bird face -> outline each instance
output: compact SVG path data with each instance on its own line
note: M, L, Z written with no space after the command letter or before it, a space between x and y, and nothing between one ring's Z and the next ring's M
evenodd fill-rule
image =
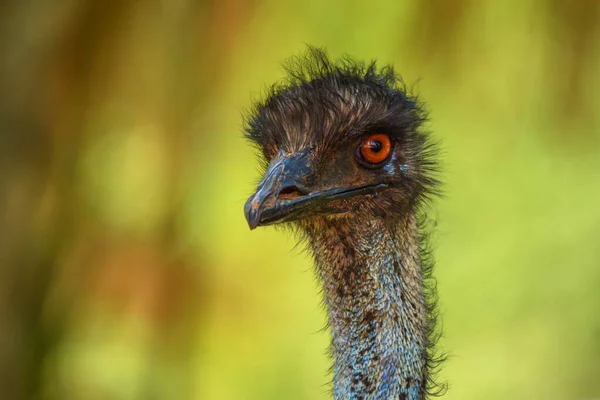
M381 133L365 134L363 139L352 140L327 152L326 156L320 155L317 146L308 146L293 152L280 149L271 161L257 190L247 201L245 207L246 216L251 229L257 226L290 221L313 216L339 214L357 210L363 205L388 189L401 186L403 171L408 167L402 164L402 155L400 149L389 135Z
M265 102L258 104L246 127L246 134L261 150L266 167L263 178L254 194L250 196L245 205L245 214L251 230L258 226L314 218L347 218L359 215L370 217L394 217L411 207L433 181L428 173L433 165L429 163L427 137L418 129L423 119L422 112L403 90L396 88L396 77L391 70L377 71L374 66L361 68L359 64L337 64L329 62L321 52L313 50L300 73L294 70L289 85L273 89Z

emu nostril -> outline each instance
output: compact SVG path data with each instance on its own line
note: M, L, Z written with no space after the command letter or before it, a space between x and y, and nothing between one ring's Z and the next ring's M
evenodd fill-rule
M306 193L295 186L287 186L283 188L282 188L279 193L278 192L277 198L283 200L292 199L304 196L306 195Z

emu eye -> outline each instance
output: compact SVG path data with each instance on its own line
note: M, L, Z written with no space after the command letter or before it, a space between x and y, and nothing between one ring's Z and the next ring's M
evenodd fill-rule
M378 164L386 160L390 154L391 150L391 142L389 136L385 134L372 134L365 139L361 144L359 148L360 154L363 160L371 164Z

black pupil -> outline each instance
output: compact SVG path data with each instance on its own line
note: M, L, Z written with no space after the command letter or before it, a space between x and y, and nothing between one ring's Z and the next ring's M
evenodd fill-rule
M383 146L381 142L375 140L371 140L369 144L369 146L372 152L377 153L381 151Z

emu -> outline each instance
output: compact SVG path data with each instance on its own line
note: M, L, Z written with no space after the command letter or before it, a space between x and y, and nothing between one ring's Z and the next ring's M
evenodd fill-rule
M440 357L435 356L435 282L431 276L432 263L427 244L426 207L437 192L438 183L437 152L429 134L422 128L426 115L422 103L410 94L391 66L379 68L375 62L367 64L346 58L331 61L323 50L310 47L305 55L291 59L284 65L289 77L269 88L266 99L255 104L245 121L244 135L258 148L265 173L256 191L246 202L244 210L250 229L265 225L285 223L300 234L314 258L318 277L322 285L331 333L331 353L333 357L333 397L337 400L377 399L420 400L441 392L444 385L436 385L433 379Z

